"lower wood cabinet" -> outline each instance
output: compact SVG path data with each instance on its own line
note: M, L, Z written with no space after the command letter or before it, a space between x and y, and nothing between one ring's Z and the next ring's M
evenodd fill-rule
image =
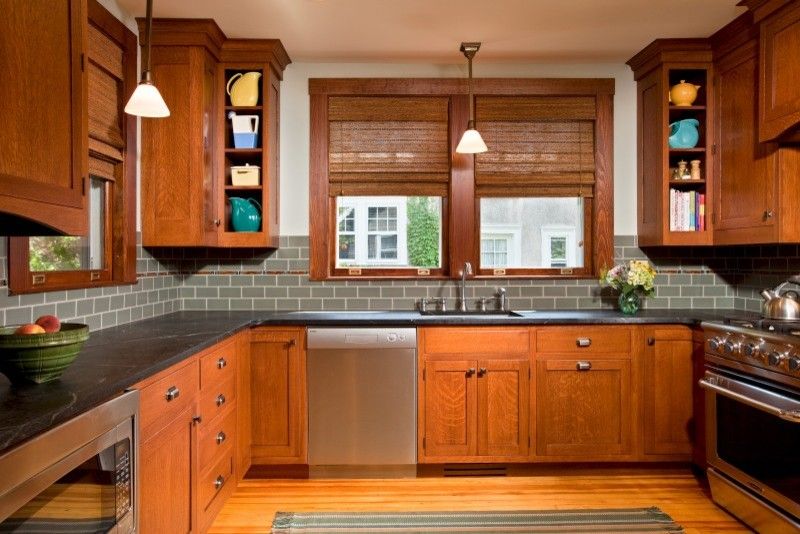
M249 372L250 451L252 464L264 465L285 464L307 464L307 414L305 328L286 328L260 327L252 330L250 339Z
M526 329L512 328L420 328L420 372L419 441L418 456L420 463L461 462L496 462L527 461L529 454L529 400L530 378L529 357L530 351L529 334ZM459 345L460 357L447 352Z

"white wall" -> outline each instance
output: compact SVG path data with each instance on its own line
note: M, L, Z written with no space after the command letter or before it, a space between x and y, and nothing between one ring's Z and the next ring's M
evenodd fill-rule
M465 65L404 64L394 63L292 63L286 69L281 90L280 164L281 180L280 198L281 208L280 230L282 235L307 235L309 223L308 206L309 184L309 108L308 79L331 77L465 77ZM484 64L478 59L474 67L475 77L613 77L617 81L614 103L614 177L615 235L635 235L636 231L636 89L631 70L625 64Z

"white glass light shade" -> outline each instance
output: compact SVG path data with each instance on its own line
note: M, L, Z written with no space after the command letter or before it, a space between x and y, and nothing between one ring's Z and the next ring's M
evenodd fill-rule
M467 129L464 133L456 149L456 153L469 154L488 152L488 148L482 138L479 132L475 129Z
M163 117L168 117L170 112L159 91L152 83L143 81L139 83L131 96L124 109L126 113L137 116L158 118Z

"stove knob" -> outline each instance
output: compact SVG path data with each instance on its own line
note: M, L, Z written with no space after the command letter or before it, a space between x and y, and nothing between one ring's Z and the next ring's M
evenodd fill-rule
M737 344L732 341L728 340L722 345L722 349L725 354L730 355L734 354L734 353L738 347L738 344Z
M708 340L708 344L710 349L715 352L720 348L720 345L722 341L722 339L718 337L713 337Z
M742 346L742 352L745 356L749 357L753 357L756 353L758 349L755 343L747 343Z
M787 357L785 353L783 354L777 351L772 351L768 356L767 360L769 365L774 366L779 366L781 362Z
M788 366L789 370L795 372L800 371L800 358L796 355L789 358L788 362Z

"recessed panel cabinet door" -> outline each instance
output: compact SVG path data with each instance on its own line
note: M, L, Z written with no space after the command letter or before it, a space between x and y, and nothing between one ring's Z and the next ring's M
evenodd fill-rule
M252 464L306 464L306 437L307 415L304 337L302 329L285 330L265 328L259 328L252 331L250 351L250 399Z
M525 360L486 360L479 362L477 373L478 395L478 454L484 456L515 456L524 457L528 455L529 385L529 362Z
M477 449L477 439L476 424L477 410L476 387L477 362L473 360L457 360L455 361L429 361L425 363L424 398L424 446L419 458L448 457L452 459L458 457L475 456Z
M759 140L763 142L773 140L800 124L800 92L797 87L800 82L800 4L792 2L784 8L776 12L763 21L761 25L761 33L759 101L760 105Z
M4 74L0 89L0 112L4 134L0 138L0 212L13 213L69 234L86 234L88 221L84 205L84 178L88 170L88 122L86 110L87 76L83 68L87 36L87 0L54 1L50 0L4 0L0 28L0 69Z
M580 360L567 358L538 360L536 366L536 432L537 454L543 456L580 456L584 459L629 455L632 450L632 419L635 411L632 404L631 385L631 362L627 359L606 359Z

